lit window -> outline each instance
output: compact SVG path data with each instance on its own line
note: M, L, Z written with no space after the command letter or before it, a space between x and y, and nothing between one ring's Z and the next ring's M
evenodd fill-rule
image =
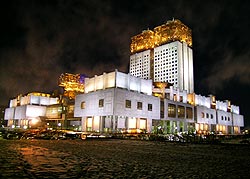
M184 106L182 106L178 105L178 118L184 118L185 116L185 110Z
M104 107L104 99L100 99L99 102L99 107Z
M168 117L176 117L176 105L172 104L168 104Z
M85 109L86 105L85 101L81 102L81 109Z
M127 108L131 108L131 100L126 100L125 103L125 107Z

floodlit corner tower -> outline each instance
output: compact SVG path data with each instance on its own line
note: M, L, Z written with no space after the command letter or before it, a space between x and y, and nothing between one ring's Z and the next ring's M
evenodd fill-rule
M63 87L64 89L64 96L65 96L71 99L75 99L75 96L80 93L84 93L84 81L86 76L82 74L77 74L63 73L65 74L61 74L59 78L59 86Z
M155 82L167 82L173 84L174 88L178 88L181 90L185 90L189 93L192 93L194 90L193 67L192 37L191 29L186 26L179 20L168 21L165 24L155 27L153 31L151 30L147 30L131 38L131 43L130 48L131 52L130 61L130 72L132 75L146 79L151 79Z

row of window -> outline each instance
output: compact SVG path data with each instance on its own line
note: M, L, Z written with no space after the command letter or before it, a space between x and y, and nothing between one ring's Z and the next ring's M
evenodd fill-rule
M184 106L172 104L169 103L168 106L168 117L172 117L174 118L178 117L179 118L183 118L192 119L193 117L193 109L191 107L187 107L185 108Z
M177 55L177 49L176 51L164 52L155 52L155 56L162 56L170 54L174 55L173 54Z
M230 121L230 117L225 116L221 116L221 120Z
M162 54L163 53L164 55L166 51L167 54L168 52L171 53L176 53L177 51L177 47L172 47L171 49L169 48L163 49L160 51L155 51L154 55L155 54L159 54L157 53ZM174 50L173 51L173 49L174 49Z
M130 60L132 60L145 59L149 57L149 55L146 55L142 56L136 56L136 58L132 59Z
M156 56L155 55L154 60L158 60L156 61L161 60L165 60L163 61L167 60L171 60L172 58L172 60L177 59L177 54L174 55L170 56L172 55L167 56L169 55L160 57L158 55L158 57Z
M204 112L203 111L201 114L201 118L209 118L209 115L211 120L212 119L214 118L213 114L208 115L210 114L206 113L206 117Z
M127 108L131 108L131 100L125 100L125 107ZM104 99L99 99L99 103L98 104L99 108L105 107L104 106ZM137 108L138 110L142 110L143 106L143 103L141 102L137 102ZM86 107L86 103L84 100L81 104L81 109L85 109ZM152 111L153 105L149 103L148 104L148 111Z
M131 100L125 100L125 107L127 108L131 108ZM143 103L141 102L137 102L137 108L138 110L142 110L143 107ZM152 104L148 103L148 111L152 111Z
M158 67L162 66L166 67L166 65L169 65L167 64L171 65L171 62L173 67L174 65L177 66L177 61L168 61L170 62L162 61L164 62L155 63L154 66L157 67L158 65Z
M156 75L161 76L159 75L168 74L166 75L171 74L175 74L176 73L177 74L178 73L177 69L177 67L175 71L174 68L172 72L171 69L169 71L167 70L156 71L155 74ZM155 70L157 70L156 68Z
M210 114L210 116L207 112L206 115L203 111L201 114L201 118L208 118L213 119L214 118L213 114ZM221 116L221 120L230 121L230 117L225 116Z

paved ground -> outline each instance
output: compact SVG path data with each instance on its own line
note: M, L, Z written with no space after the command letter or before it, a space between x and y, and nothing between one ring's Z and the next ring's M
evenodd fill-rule
M249 178L250 156L250 145L228 145L184 144L178 144L166 142L138 141L134 140L88 140L84 141L80 140L0 140L0 178L8 179L37 178L126 178Z

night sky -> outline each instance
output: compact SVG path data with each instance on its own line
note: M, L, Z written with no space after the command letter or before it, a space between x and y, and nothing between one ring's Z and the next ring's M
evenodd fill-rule
M239 105L241 114L245 116L245 124L250 127L250 110L249 106L250 96L250 1L233 1L225 0L207 1L149 0L142 1L128 0L51 0L17 1L1 1L0 10L0 65L0 104L8 105L9 99L18 95L36 91L49 93L58 88L58 78L62 72L85 74L90 77L117 69L123 72L128 72L130 51L130 38L146 29L151 29L168 21L166 20L178 19L192 29L193 44L195 89L195 93L205 95L214 94L217 100L231 100L232 104Z

